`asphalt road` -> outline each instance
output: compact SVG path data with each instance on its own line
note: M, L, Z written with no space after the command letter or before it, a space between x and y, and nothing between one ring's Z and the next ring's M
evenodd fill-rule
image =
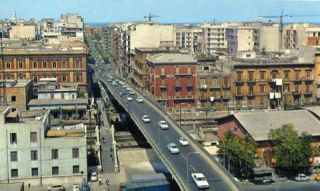
M155 109L146 103L139 103L135 101L137 95L128 95L128 91L125 90L118 82L116 86L112 86L112 82L108 82L106 77L104 74L103 79L103 83L108 85L109 88L114 92L114 96L119 98L122 103L127 107L131 117L136 119L137 125L143 128L151 138L151 139L155 141L162 155L174 165L175 171L183 180L185 185L188 185L189 190L198 190L197 185L192 181L191 173L200 172L204 174L206 178L210 185L210 188L206 190L223 191L231 190L229 185L220 177L221 175L214 171L210 165L202 158L197 154L193 152L197 152L193 147L189 146L182 146L178 141L180 136L178 132L173 128L169 126L169 130L161 130L157 122L163 119ZM167 148L167 144L172 143L172 142L177 144L180 151L180 154L171 154ZM141 116L145 115L146 113L151 120L151 123L145 123L141 120ZM127 95L123 96L120 96L120 92L126 92ZM127 98L128 96L133 98L133 101L128 101Z
M320 189L320 183L318 182L311 181L309 182L302 182L288 181L284 181L286 182L275 183L268 185L256 185L249 183L244 183L243 186L244 187L246 191L319 191Z

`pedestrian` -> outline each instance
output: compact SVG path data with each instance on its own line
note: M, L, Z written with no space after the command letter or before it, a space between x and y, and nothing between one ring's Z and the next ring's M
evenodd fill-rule
M109 186L110 184L108 179L106 179L106 185Z
M99 186L102 185L101 175L99 178Z

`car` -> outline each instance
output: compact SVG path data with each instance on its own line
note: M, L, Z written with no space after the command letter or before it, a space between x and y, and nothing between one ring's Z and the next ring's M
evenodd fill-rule
M90 187L88 183L87 182L83 182L81 185L81 191L90 191Z
M143 98L141 97L137 97L136 100L137 102L142 103L144 102Z
M65 191L65 189L64 185L60 184L56 185L53 185L49 187L48 186L48 191Z
M122 85L123 88L127 88L127 86L126 85Z
M126 93L124 92L120 92L120 96L126 95Z
M80 191L80 186L78 184L74 184L73 187L73 191Z
M152 122L151 121L148 115L143 115L141 118L143 122L148 123Z
M133 100L132 97L127 97L127 101L132 101Z
M176 144L174 143L169 143L167 146L167 147L171 153L172 154L178 154L179 152L179 150Z
M296 181L300 182L304 181L308 181L311 179L309 177L302 173L299 173L295 178Z
M199 189L209 188L209 184L206 179L204 175L205 174L199 173L192 173L191 176L194 181Z
M320 174L316 174L314 178L316 181L320 181Z
M117 84L116 81L113 81L112 84L114 86L118 85Z
M179 143L184 146L185 146L189 145L188 141L182 137L179 138Z
M131 91L131 88L127 87L126 89L127 91Z
M98 177L97 172L92 172L90 179L91 182L95 182L98 181Z
M135 92L131 91L129 91L130 96L131 95L135 95Z
M159 125L161 129L166 130L164 129L169 129L169 127L166 121L162 120L160 120L159 122L158 120L158 125Z

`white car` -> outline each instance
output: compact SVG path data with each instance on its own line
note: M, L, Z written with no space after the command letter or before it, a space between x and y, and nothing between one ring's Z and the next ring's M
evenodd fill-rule
M169 129L169 127L166 121L162 120L160 120L159 122L158 120L158 125L159 125L161 129L166 130L164 129Z
M141 119L142 119L142 121L146 123L150 123L151 121L148 115L143 115Z
M296 181L300 182L304 181L308 181L311 179L309 177L304 174L300 173L301 174L298 174L295 178Z
M95 182L98 181L98 176L96 172L93 172L91 175L90 180L91 182Z
M198 188L202 189L205 188L209 188L209 184L206 179L204 175L201 173L192 173L191 175Z
M169 143L167 146L169 150L172 154L178 154L179 152L179 150L176 144L174 143Z
M112 84L114 86L118 85L117 84L116 81L113 81Z
M131 91L131 88L127 87L126 89L127 91Z
M185 146L189 145L188 141L182 137L179 138L179 143L184 146Z
M74 184L73 187L73 191L80 191L80 186L78 184Z
M131 97L127 97L127 101L132 101L133 99Z
M53 185L49 187L48 186L48 191L65 191L65 189L64 185L58 185L60 184L56 185Z
M143 98L141 97L137 97L136 100L137 102L142 103L144 102Z
M131 95L135 95L135 92L131 91L129 91L130 96Z

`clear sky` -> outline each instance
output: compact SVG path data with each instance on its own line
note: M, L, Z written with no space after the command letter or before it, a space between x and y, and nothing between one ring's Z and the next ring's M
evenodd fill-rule
M233 21L256 20L258 15L280 15L282 8L286 14L315 14L320 15L320 0L0 0L0 18L11 18L14 9L16 10L18 18L23 18L25 19L34 18L38 19L43 18L59 18L61 13L71 12L81 14L84 18L86 22L109 22L132 21L143 20L143 16L149 13L161 16L155 20L162 22L190 22L204 22L216 20L217 22L226 21ZM299 21L320 22L320 16L318 17L290 18L286 18L285 22Z

